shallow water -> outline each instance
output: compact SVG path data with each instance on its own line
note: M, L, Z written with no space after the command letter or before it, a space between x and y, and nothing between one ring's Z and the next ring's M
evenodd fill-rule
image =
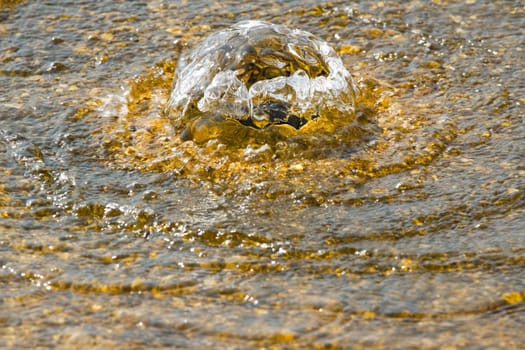
M355 2L337 1L243 2L131 2L102 0L95 2L48 2L0 1L0 348L52 347L81 348L100 347L263 348L519 348L525 341L525 244L525 112L525 8L521 1L467 1ZM163 112L179 56L213 32L245 19L266 20L311 32L334 46L359 87L355 124L309 124L285 137L235 126L231 135L244 134L202 144L181 141Z

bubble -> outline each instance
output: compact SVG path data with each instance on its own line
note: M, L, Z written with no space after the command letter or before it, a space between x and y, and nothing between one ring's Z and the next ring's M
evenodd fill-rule
M350 74L329 44L307 32L261 21L242 21L227 29L213 33L194 49L182 56L179 61L166 111L167 116L183 138L195 139L198 132L200 140L206 140L220 134L222 122L232 120L256 129L264 129L274 125L288 125L298 130L311 121L323 122L338 119L351 121L355 113L355 97L357 88Z

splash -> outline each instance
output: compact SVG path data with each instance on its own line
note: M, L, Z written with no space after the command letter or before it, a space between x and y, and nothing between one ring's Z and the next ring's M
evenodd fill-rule
M356 87L350 74L329 44L304 31L260 21L243 21L227 29L212 34L199 46L181 58L178 65L167 107L167 114L176 128L182 131L182 139L206 140L214 137L234 121L256 129L263 129L277 125L284 125L296 131L313 120L319 123L336 119L348 121L354 117Z

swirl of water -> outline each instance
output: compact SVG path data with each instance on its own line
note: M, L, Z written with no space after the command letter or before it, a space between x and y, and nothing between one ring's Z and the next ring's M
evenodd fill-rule
M182 56L179 61L167 107L167 114L177 128L184 128L196 120L225 120L232 119L249 126L261 129L274 124L287 124L298 129L311 120L323 117L330 119L335 118L353 118L356 88L351 76L333 49L328 43L307 32L261 21L243 21L227 29L213 33L192 51Z

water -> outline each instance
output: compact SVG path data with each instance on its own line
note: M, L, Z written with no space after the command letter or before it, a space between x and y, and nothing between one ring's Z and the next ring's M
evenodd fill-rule
M338 118L341 124L349 124L354 116L356 87L350 74L329 44L316 38L312 34L261 21L242 21L227 29L212 34L193 51L189 51L179 60L173 86L167 106L167 113L178 128L185 128L184 133L189 135L185 138L201 143L212 138L224 138L227 133L221 133L225 124L237 125L239 129L246 129L231 121L238 120L241 124L259 129L270 127L279 131L275 125L284 125L287 132L290 126L298 130L310 121L325 125ZM231 136L238 145L244 133L236 129Z
M223 3L195 2L102 2L0 2L0 346L6 348L37 347L69 347L285 348L519 348L525 339L521 331L525 316L524 251L525 165L523 60L525 9L520 1L316 2L312 1ZM264 20L311 32L334 47L359 88L353 123L309 123L282 133L234 124L222 125L226 138L184 143L164 112L179 57L213 32L247 19Z

